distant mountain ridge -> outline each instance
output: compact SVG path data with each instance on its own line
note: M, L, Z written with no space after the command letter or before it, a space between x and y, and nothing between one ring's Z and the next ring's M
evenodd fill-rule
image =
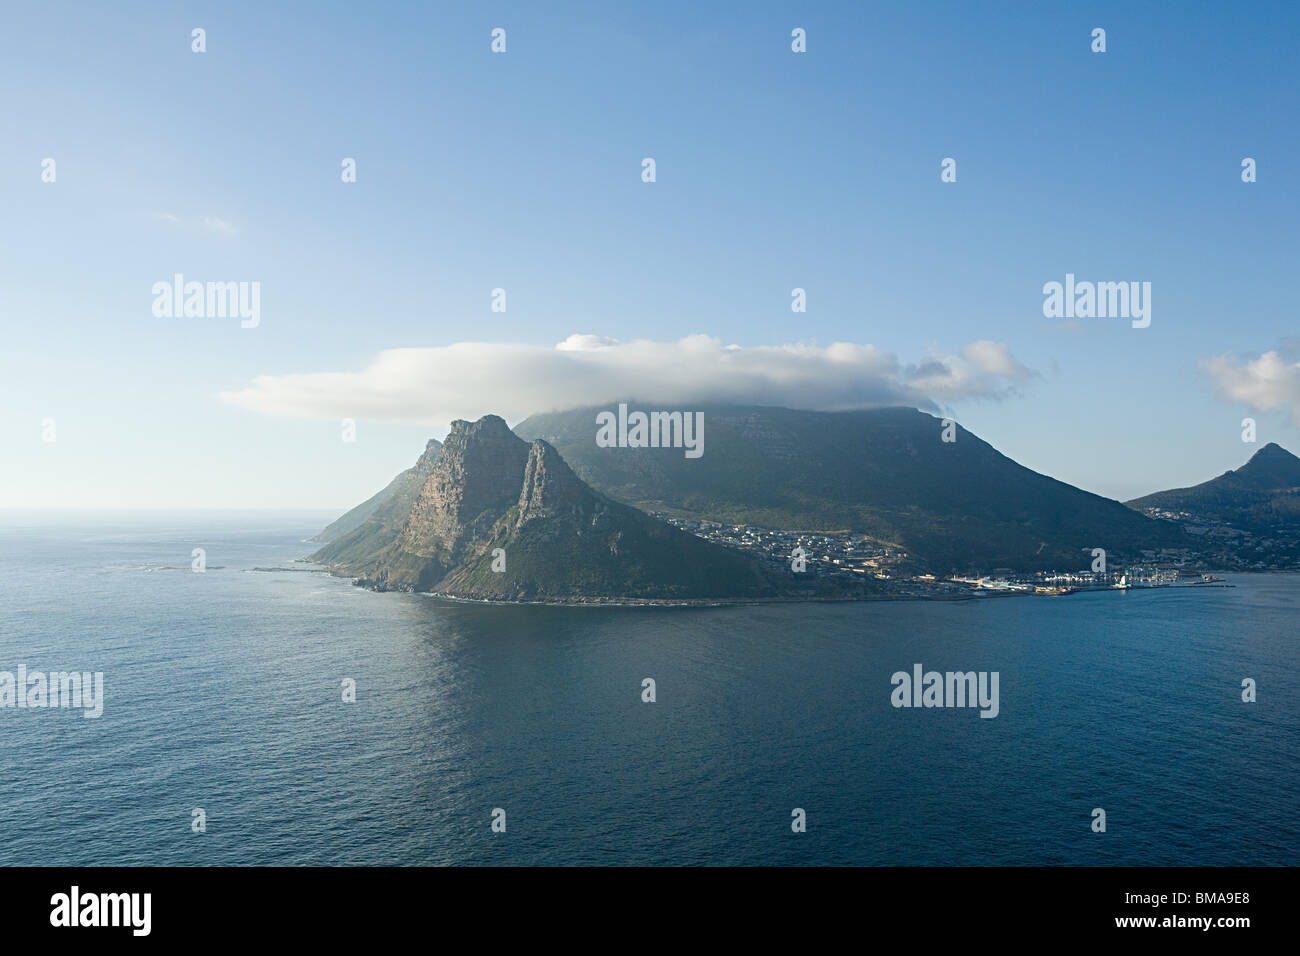
M941 441L942 420L909 407L843 412L816 412L765 406L704 405L704 455L687 460L679 449L598 447L596 415L610 406L534 415L515 427L525 439L541 438L551 443L586 482L610 497L642 509L680 516L787 530L853 530L897 544L935 572L1084 568L1091 548L1104 548L1117 559L1139 559L1141 552L1182 547L1186 536L1173 524L1148 518L1117 502L1076 488L1019 465L970 432L956 425L954 442ZM663 407L641 402L635 408Z

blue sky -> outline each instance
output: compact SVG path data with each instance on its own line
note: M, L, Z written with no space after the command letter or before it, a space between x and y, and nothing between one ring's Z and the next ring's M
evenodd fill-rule
M1027 375L931 400L1023 465L1121 499L1199 481L1241 464L1257 447L1241 443L1241 418L1256 417L1260 438L1300 451L1295 293L1298 156L1294 48L1300 10L1289 4L998 4L669 3L303 4L54 3L8 8L0 38L0 174L5 184L0 227L0 507L345 508L370 495L446 429L443 417L479 414L547 392L545 380L514 396L515 345L550 348L576 334L665 344L698 335L746 348L868 344L909 368L977 342L999 343ZM474 373L450 400L390 415L351 393L384 350L437 349L468 341L496 346L402 368ZM1071 272L1081 279L1152 282L1152 326L1138 330L1122 319L1047 320L1041 287ZM261 282L261 322L254 330L226 318L156 318L151 285L172 277ZM232 403L260 377L325 375L319 415L286 415L264 396ZM341 442L337 402L358 404L356 442ZM1282 358L1261 381L1246 363L1275 349ZM1199 364L1225 355L1236 391ZM424 400L396 381L387 409ZM957 159L957 183L939 182L942 158ZM808 312L790 312L791 288L807 290ZM792 28L807 30L807 54L790 52ZM340 182L342 158L357 159L357 183ZM492 28L507 30L507 53L489 51ZM491 289L507 289L507 312L490 311ZM191 53L192 28L206 29L207 53ZM1258 182L1241 182L1240 161L1257 160ZM641 158L656 159L657 182L641 182ZM1091 53L1091 30L1107 30L1107 52ZM43 158L56 159L57 181L41 182ZM41 441L43 420L54 419L57 441Z

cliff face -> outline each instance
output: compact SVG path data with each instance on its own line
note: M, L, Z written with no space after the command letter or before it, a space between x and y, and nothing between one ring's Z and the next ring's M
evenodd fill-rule
M529 446L512 433L502 418L490 414L474 423L454 421L441 453L414 504L396 544L398 549L412 555L435 559L448 568L480 549L500 515L518 500L529 455Z
M770 572L756 559L701 540L634 509L609 500L586 485L546 441L523 442L499 417L490 415L475 422L456 421L402 525L387 547L362 562L335 565L338 572L359 576L360 583L382 589L435 591L462 597L515 600L722 599L774 597L781 593Z
M530 446L524 473L522 492L518 496L516 528L529 521L566 512L580 512L583 499L595 499L594 493L581 482L552 446L538 439Z

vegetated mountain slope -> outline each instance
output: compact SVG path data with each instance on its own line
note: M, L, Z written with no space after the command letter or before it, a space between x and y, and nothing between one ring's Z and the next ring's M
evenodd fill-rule
M1217 567L1262 570L1300 569L1300 459L1273 442L1258 450L1244 466L1192 487L1157 492L1128 502L1128 506L1144 514L1173 518L1194 538L1203 563Z
M1081 490L1021 466L958 425L955 442L942 442L942 420L909 407L843 412L802 411L776 407L715 405L696 408L704 413L704 454L689 460L681 448L597 447L596 414L614 409L605 406L531 416L515 428L524 439L544 438L598 491L639 508L689 517L786 530L853 530L899 545L925 565L939 572L1087 567L1091 549L1099 546L1118 558L1137 557L1141 550L1184 546L1186 537L1176 525L1147 518L1115 501ZM632 410L672 409L643 402L628 404Z
M1174 512L1186 512L1198 517L1217 519L1241 527L1267 529L1282 523L1300 523L1300 459L1275 443L1269 443L1257 451L1243 467L1192 487L1157 492L1128 502L1129 507L1139 510L1154 508Z
M405 523L411 509L441 452L442 444L432 438L415 464L398 475L379 493L349 511L325 528L315 539L329 543L310 559L325 564L345 563L363 564L391 544Z

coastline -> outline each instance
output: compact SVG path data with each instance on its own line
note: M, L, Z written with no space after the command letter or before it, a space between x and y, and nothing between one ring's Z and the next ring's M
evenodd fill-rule
M1222 579L1182 583L1138 584L1123 588L1113 586L1068 588L1052 593L1037 592L1032 590L991 588L955 593L913 594L883 592L865 595L750 598L640 598L598 596L528 599L492 598L446 591L421 591L414 588L377 586L363 577L317 565L310 569L253 568L254 571L309 570L351 580L351 585L377 593L410 593L449 603L513 606L697 608L822 603L910 602L914 601L937 602L972 601L1019 597L1051 598L1083 593L1218 588L1234 588L1234 584ZM1273 568L1266 573L1296 573ZM315 564L300 557L297 562ZM1213 574L1235 572L1203 572Z

